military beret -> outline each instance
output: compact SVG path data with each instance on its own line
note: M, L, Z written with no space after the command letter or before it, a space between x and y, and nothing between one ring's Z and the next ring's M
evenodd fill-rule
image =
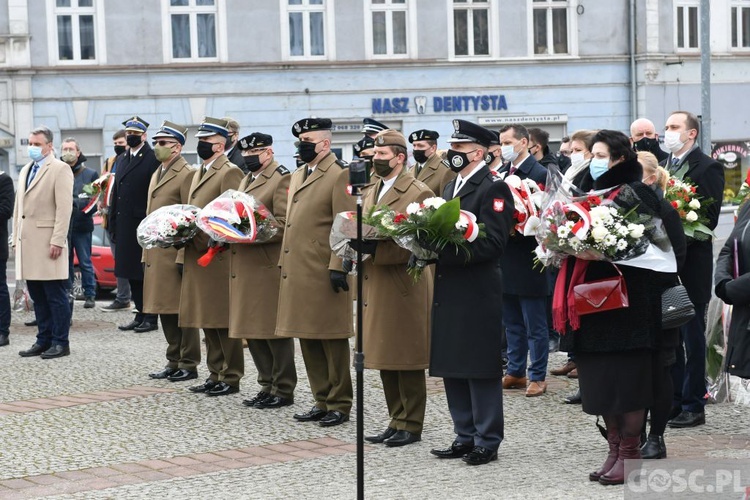
M164 120L160 128L153 137L154 143L157 139L166 138L177 140L180 144L184 145L186 141L186 135L189 128Z
M296 122L292 128L292 134L297 138L301 133L315 131L330 130L332 127L332 120L325 118L306 118Z
M375 134L380 132L389 128L388 126L371 118L365 118L363 121L363 126L362 133L367 134Z
M121 123L125 126L125 131L134 131L141 132L145 133L149 127L149 123L137 116L133 116L133 117Z
M416 141L424 140L435 141L439 138L438 132L424 129L420 129L411 133L409 136L409 142L412 143Z
M406 140L403 134L395 130L388 129L383 131L379 132L375 138L375 146L398 146L406 148Z
M273 145L273 139L271 135L264 134L259 132L255 132L239 140L239 149L244 150L249 149L260 148L264 148Z
M202 122L195 137L207 137L215 135L220 135L227 139L229 133L228 122L224 119L208 117L205 117Z
M475 143L488 148L496 139L495 134L489 129L465 120L457 119L453 120L454 132L447 143Z

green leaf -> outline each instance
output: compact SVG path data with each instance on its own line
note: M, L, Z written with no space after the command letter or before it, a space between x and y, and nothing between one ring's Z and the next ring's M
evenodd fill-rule
M455 224L459 219L460 213L460 198L455 198L440 206L435 212L431 219L431 230L436 234L444 236L449 234L453 231Z

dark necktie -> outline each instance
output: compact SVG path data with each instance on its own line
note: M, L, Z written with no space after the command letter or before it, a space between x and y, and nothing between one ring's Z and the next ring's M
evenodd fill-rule
M673 157L671 160L671 166L670 171L672 172L676 171L677 168L679 163L680 163L680 159L676 157Z
M28 188L35 177L40 167L39 166L35 161L31 170L27 180L26 186L27 190Z
M509 175L514 175L517 170L517 167L513 166L511 166L509 170Z

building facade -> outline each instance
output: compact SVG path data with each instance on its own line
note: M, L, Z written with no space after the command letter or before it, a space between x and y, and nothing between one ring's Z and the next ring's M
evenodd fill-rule
M27 159L25 142L30 128L43 123L55 132L57 145L62 136L76 136L92 168L112 152L111 137L125 118L137 114L157 127L164 118L196 129L203 116L233 116L242 126L241 135L259 130L274 135L276 154L289 166L294 148L290 125L304 116L328 116L335 121L334 146L343 159L351 158L351 146L360 136L362 117L371 116L403 132L430 127L449 137L453 118L463 118L497 128L509 122L546 128L554 141L579 128L611 128L626 131L635 115L651 118L660 129L670 111L678 109L700 112L699 0L204 0L0 0L0 168L14 176ZM715 0L711 2L712 95L712 139L728 160L728 187L745 174L750 127L747 118L750 104L740 97L750 74L750 0ZM184 151L190 160L196 161L193 133ZM634 12L635 32L630 31L631 7Z

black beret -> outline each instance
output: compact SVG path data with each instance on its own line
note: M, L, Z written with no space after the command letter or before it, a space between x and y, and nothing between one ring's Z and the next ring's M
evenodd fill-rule
M424 129L420 129L411 133L409 136L409 142L412 143L415 141L424 140L436 141L439 137L438 132L431 130Z
M332 126L332 120L325 118L306 118L296 122L292 128L292 133L295 137L299 137L299 134L306 132L314 131L331 130Z
M273 139L271 135L264 134L259 132L255 132L239 140L239 149L243 150L248 149L260 148L267 147L273 144Z

